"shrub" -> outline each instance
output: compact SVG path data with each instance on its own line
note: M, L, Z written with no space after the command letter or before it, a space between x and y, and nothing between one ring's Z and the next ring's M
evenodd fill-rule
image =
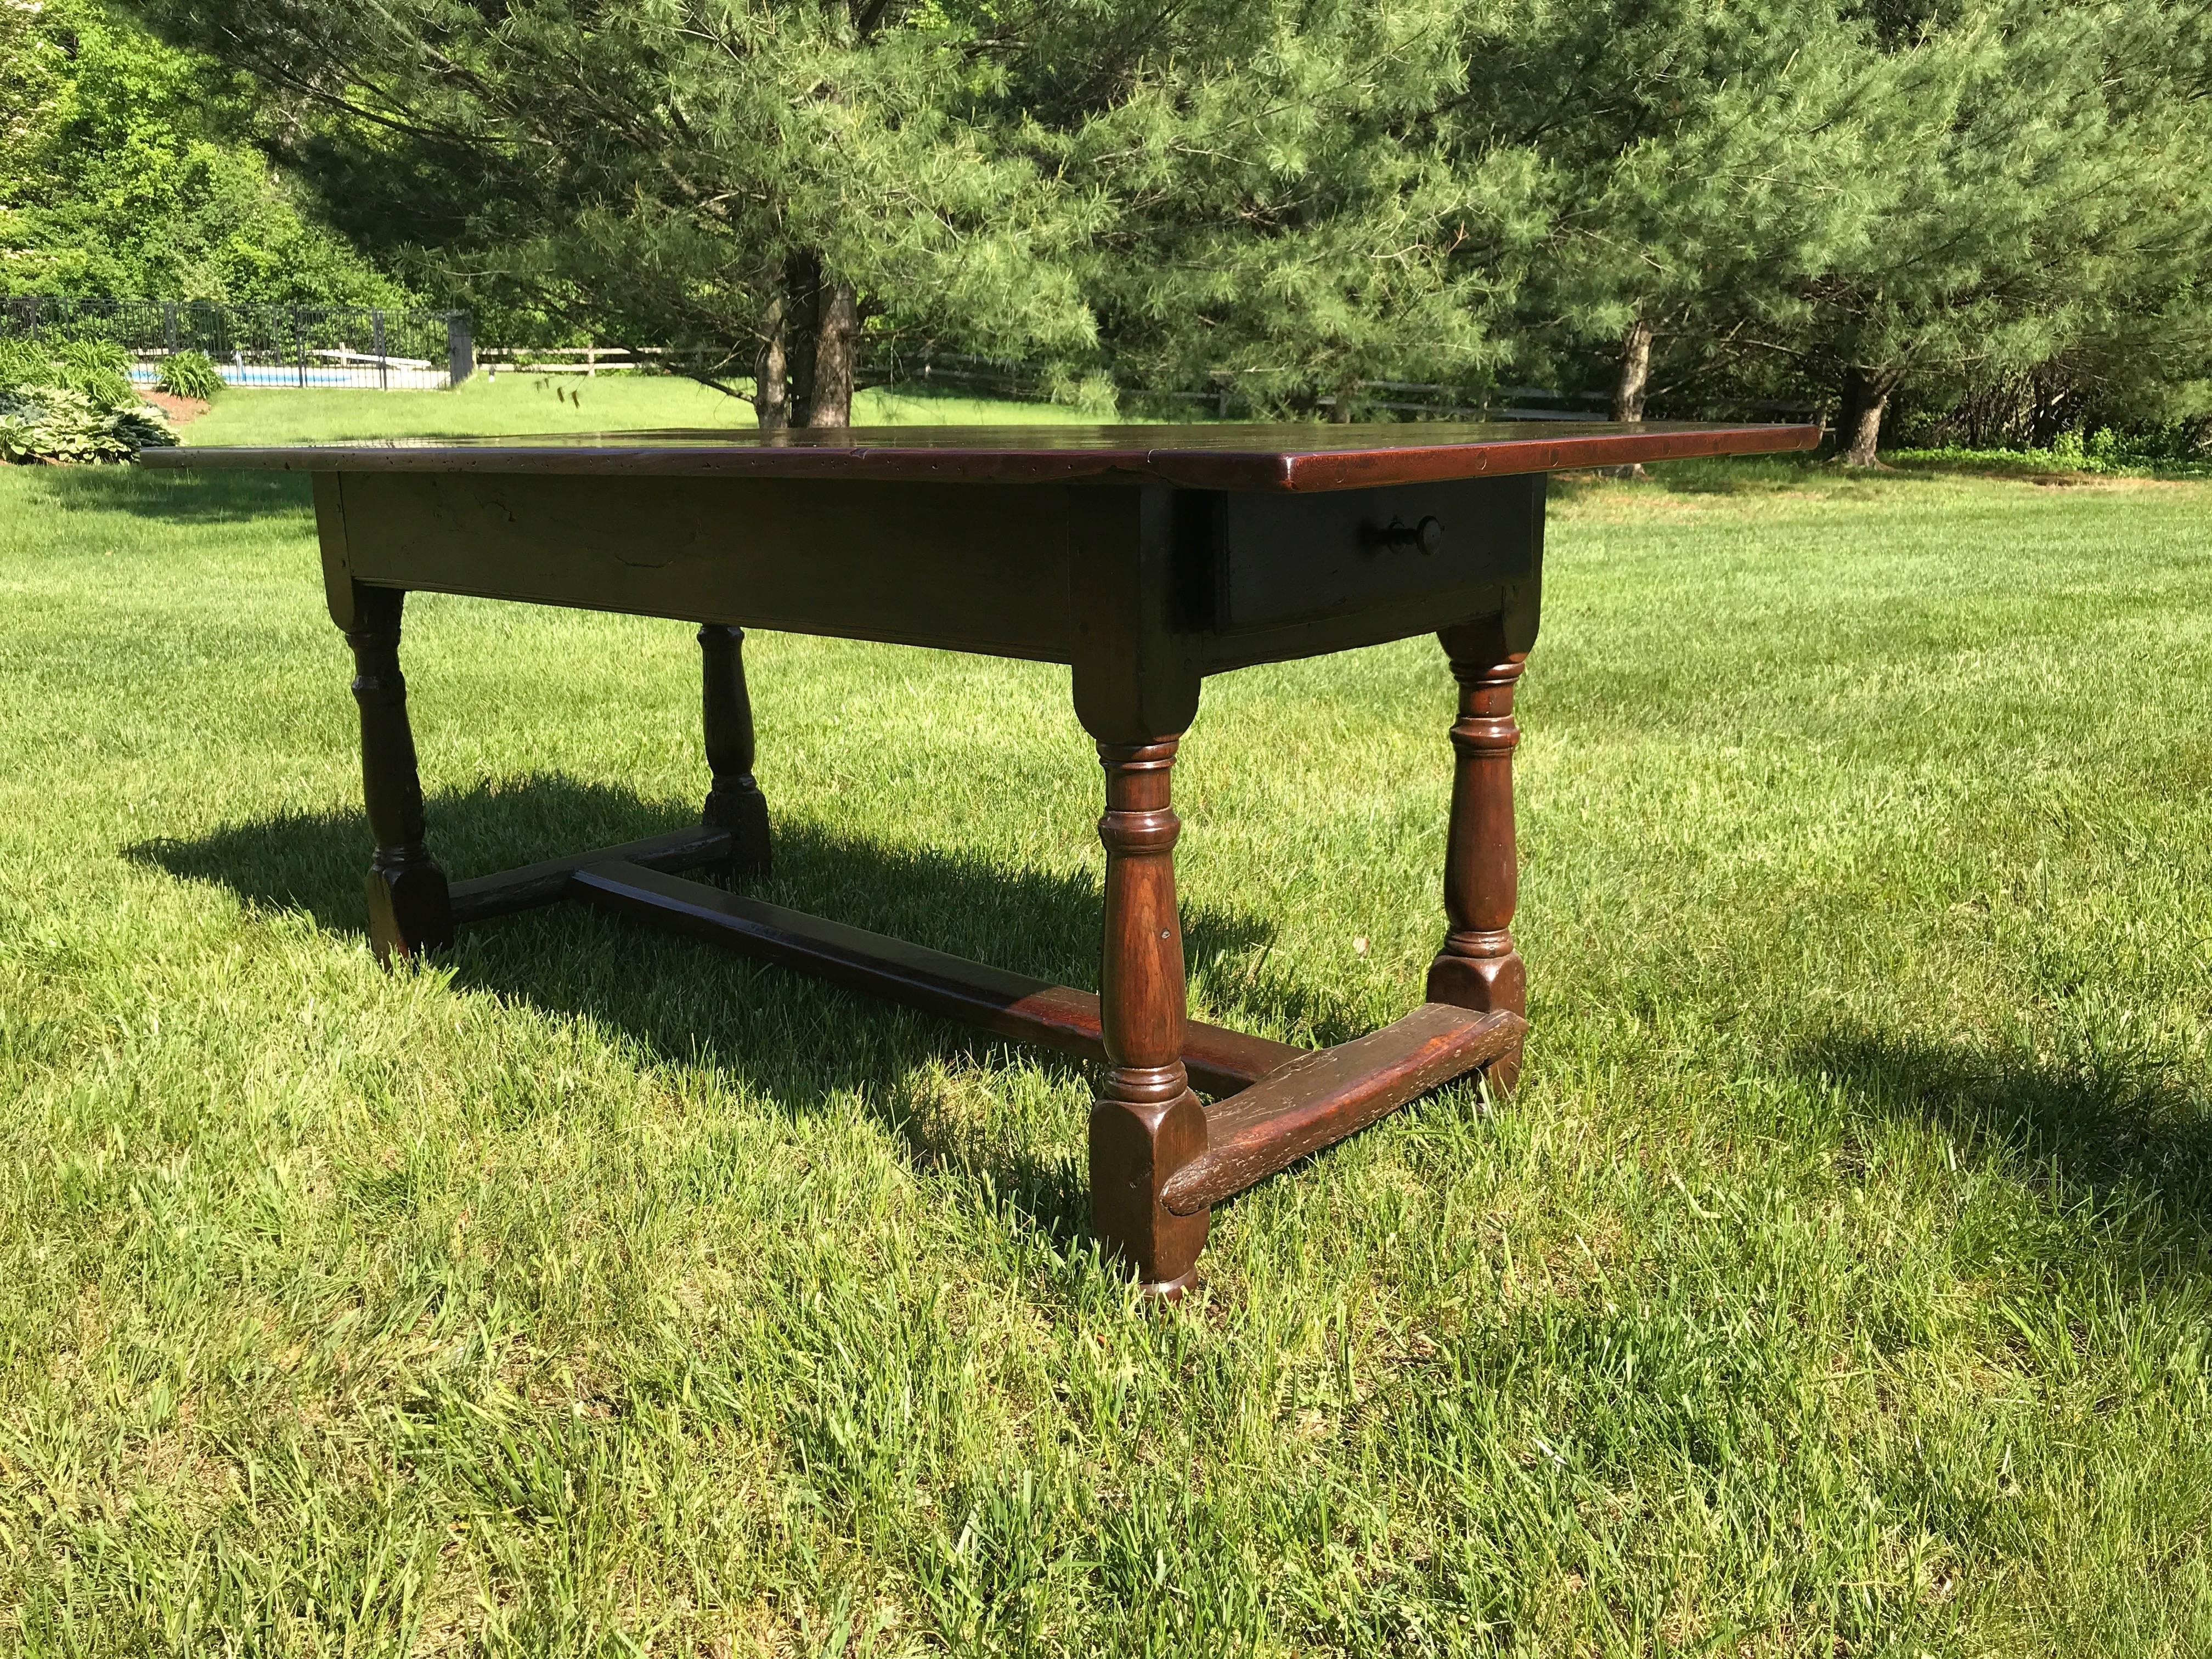
M188 350L173 353L164 360L157 387L173 396L211 401L224 384L213 362L203 352Z
M73 342L52 352L34 342L0 341L0 460L14 463L46 460L82 463L128 462L145 446L167 447L179 441L158 410L140 402L128 379L129 361L119 347L106 342Z
M0 338L0 392L56 378L58 367L52 354L31 341Z
M129 377L131 359L120 346L107 341L91 340L70 341L54 347L30 339L0 340L0 390L17 390L35 386L58 387L82 393L97 401L116 404L135 396Z
M80 392L94 402L112 405L137 402L137 395L130 379L131 358L121 346L111 341L82 340L63 343L55 356L56 372L52 383L65 389Z
M159 411L132 399L122 404L105 404L72 388L43 386L0 392L0 459L13 463L46 460L81 463L128 462L143 447L174 446L179 440Z

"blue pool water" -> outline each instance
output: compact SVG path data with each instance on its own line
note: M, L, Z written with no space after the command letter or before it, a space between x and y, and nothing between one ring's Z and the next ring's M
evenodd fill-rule
M227 384L248 386L297 386L302 384L301 372L295 367L216 365L217 372ZM305 371L304 383L308 386L339 386L376 384L376 374L373 366L356 370L311 367ZM159 368L139 364L131 369L132 380L150 384L159 380Z

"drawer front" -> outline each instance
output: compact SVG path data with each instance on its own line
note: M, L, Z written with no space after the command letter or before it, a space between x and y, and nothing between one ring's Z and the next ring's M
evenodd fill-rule
M1376 609L1399 611L1430 595L1447 611L1456 595L1530 579L1540 553L1545 477L1530 476L1297 495L1222 495L1197 498L1183 508L1177 528L1186 556L1209 568L1210 581L1194 569L1184 591L1212 610L1212 616L1192 618L1218 633L1237 634Z

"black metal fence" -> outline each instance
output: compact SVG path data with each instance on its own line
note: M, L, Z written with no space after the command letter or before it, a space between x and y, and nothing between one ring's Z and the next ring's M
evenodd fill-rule
M227 383L247 386L446 389L468 378L474 368L472 337L467 313L362 307L252 307L201 301L31 296L0 296L0 337L51 341L99 340L117 343L131 356L133 378L150 383L160 377L161 359L176 351L204 352Z

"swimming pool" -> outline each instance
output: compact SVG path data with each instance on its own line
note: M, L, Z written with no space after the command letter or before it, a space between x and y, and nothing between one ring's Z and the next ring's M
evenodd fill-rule
M381 378L374 364L346 368L310 366L303 372L295 366L218 363L214 366L226 384L248 387L345 387L369 389L443 389L447 382L444 372L437 370L392 368ZM160 366L143 362L134 365L131 372L133 381L150 385L160 380Z

